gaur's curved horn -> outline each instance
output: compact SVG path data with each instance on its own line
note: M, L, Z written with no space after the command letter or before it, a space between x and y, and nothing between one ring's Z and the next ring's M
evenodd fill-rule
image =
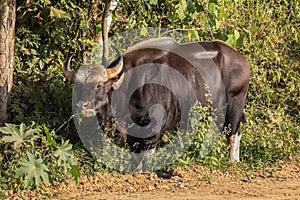
M114 67L110 68L108 68L106 69L107 73L107 78L110 79L114 78L115 77L122 71L123 65L123 57L121 57L123 56L119 57L119 61L118 62Z
M71 60L73 56L74 55L71 55L68 60L65 64L63 69L65 76L66 77L68 81L72 81L74 74L75 73L71 71L70 66Z

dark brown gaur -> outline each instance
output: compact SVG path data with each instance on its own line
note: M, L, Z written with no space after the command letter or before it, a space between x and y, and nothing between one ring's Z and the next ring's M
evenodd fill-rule
M111 64L107 69L102 65L92 64L85 66L89 69L94 68L99 68L99 73L95 74L89 74L84 79L80 77L85 71L73 73L70 68L71 57L64 67L64 74L69 81L74 80L78 77L78 83L84 86L82 90L83 96L79 98L83 103L79 105L84 109L90 105L88 109L94 109L100 116L99 120L106 126L112 126L111 96L113 91L118 89L126 91L134 81L152 80L155 76L171 78L157 67L157 64L166 65L179 72L191 85L196 92L197 98L202 104L205 100L205 78L215 84L212 88L212 99L215 103L224 101L226 106L226 116L224 116L224 121L223 128L230 127L231 131L227 136L229 142L231 146L230 155L230 159L232 162L241 160L239 159L240 140L242 135L240 131L240 122L246 122L244 111L246 97L250 79L250 69L246 58L233 48L221 41L199 42L179 44L168 38L154 39L135 45L116 61ZM155 149L164 134L175 129L180 121L181 110L175 95L166 88L159 85L145 83L142 87L138 88L132 95L130 102L120 102L120 104L124 103L130 107L129 111L134 122L140 126L147 126L151 120L149 114L149 108L154 104L158 104L162 105L166 111L165 123L162 130L154 136L147 138L139 138L128 135L119 137L122 141L126 143L131 147L133 151L139 152L148 149ZM147 64L158 72L146 75L133 74L129 75L130 70L146 64ZM212 67L204 65L210 59L218 67L210 72L213 74L201 74L195 68L204 68L208 72ZM88 89L90 80L95 80L93 85L97 85L95 100L89 99ZM216 80L210 77L221 77L222 85ZM223 86L225 89L225 95L219 94ZM124 77L128 78L129 82L125 84ZM180 55L175 53L180 51ZM198 67L196 63L201 63ZM180 88L184 94L184 89Z

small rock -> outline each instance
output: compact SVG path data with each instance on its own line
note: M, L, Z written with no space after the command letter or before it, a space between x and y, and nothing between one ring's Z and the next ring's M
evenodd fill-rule
M263 178L268 178L263 174L259 174L260 177Z
M277 180L278 181L280 182L287 181L287 178L282 177L278 177Z
M228 177L229 176L229 172L227 170L224 174L224 177Z
M148 187L148 191L150 191L154 190L154 186L153 185L149 185Z
M251 182L251 178L249 177L242 179L243 182L247 182L250 183Z

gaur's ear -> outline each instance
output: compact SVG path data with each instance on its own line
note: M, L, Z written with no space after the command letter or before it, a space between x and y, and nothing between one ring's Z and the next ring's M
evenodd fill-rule
M119 79L112 84L112 87L116 90L118 90L122 83L123 83L124 79L124 72Z

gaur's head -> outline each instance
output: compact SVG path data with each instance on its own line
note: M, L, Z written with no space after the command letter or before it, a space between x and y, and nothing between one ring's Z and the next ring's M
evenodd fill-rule
M109 101L109 93L110 91L119 87L123 80L123 75L120 76L123 66L123 58L121 55L118 60L112 64L107 68L100 64L85 64L80 67L76 72L72 72L70 68L71 56L65 65L64 70L65 77L70 81L74 83L73 105L75 106L76 112L89 111L99 111L107 105Z

